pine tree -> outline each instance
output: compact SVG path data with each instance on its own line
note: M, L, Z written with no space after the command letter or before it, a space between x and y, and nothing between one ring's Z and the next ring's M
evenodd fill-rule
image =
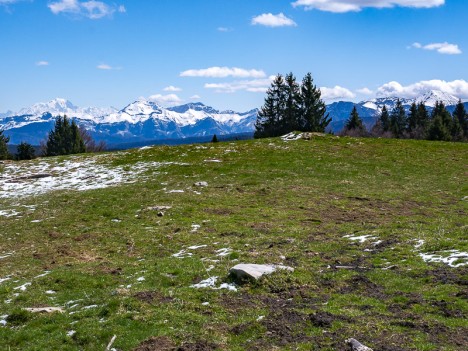
M5 160L11 157L8 151L8 147L7 145L10 139L10 138L4 135L4 131L0 129L0 160Z
M407 121L406 113L401 101L398 98L396 105L393 109L390 115L390 129L394 136L394 137L399 138L403 137L404 133L406 129Z
M214 134L211 141L213 143L217 143L218 141L217 135L215 134Z
M411 134L416 129L418 121L418 108L415 101L411 105L409 112L409 114L407 120L407 131Z
M282 132L282 127L284 120L284 114L286 102L285 91L285 83L282 75L278 74L275 78L270 88L268 89L264 104L260 110L257 119L255 127L256 129L254 135L255 138L269 137L280 136Z
M17 152L15 156L17 160L30 160L35 158L35 151L34 147L30 144L25 142L21 142L17 147Z
M292 73L290 73L285 76L285 102L284 121L283 130L281 134L285 134L292 131L300 129L300 124L299 122L301 114L301 95L300 86L297 84L296 79Z
M45 156L52 156L82 153L86 151L85 146L78 127L74 121L71 122L66 116L62 117L59 116L56 120L54 128L49 134L46 145Z
M390 119L388 111L385 105L384 105L381 112L380 119L381 125L383 132L388 132L390 129Z
M346 130L351 131L349 130L354 130L362 132L365 131L365 128L355 106L354 106L349 118L346 123L345 128Z
M453 129L453 120L451 114L447 110L444 105L442 101L437 101L435 106L431 114L431 122L428 133L428 138L431 140L442 140L447 141L451 140L452 133Z
M458 124L462 130L464 139L468 139L468 115L466 111L465 107L461 100L460 99L453 113L453 118L455 123L455 120L458 121Z
M313 84L313 80L311 74L307 73L302 82L301 91L301 111L300 126L299 130L311 132L319 132L323 133L331 121L329 114L326 114L326 105L321 99L321 91Z

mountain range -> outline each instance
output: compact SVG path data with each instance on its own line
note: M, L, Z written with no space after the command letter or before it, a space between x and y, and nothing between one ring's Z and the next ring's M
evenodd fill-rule
M84 126L96 140L112 145L124 143L144 143L158 140L181 139L203 137L209 137L214 134L221 135L248 133L254 132L258 109L254 109L241 113L229 110L225 111L219 111L200 102L192 103L166 108L148 100L142 99L132 102L122 109L89 107L85 108L78 107L66 99L58 98L46 103L38 103L15 112L0 113L0 126L10 138L10 144L18 144L23 141L37 145L46 138L47 134L53 127L56 117L64 115L75 119L78 124ZM327 111L332 118L329 128L334 132L341 131L351 111L354 105L367 127L371 127L379 117L382 107L386 106L389 111L395 106L398 97L386 97L364 101L357 103L342 101L332 103L327 106ZM430 111L437 101L442 101L451 112L460 99L444 92L432 90L414 99L399 98L407 110L413 102L423 102Z

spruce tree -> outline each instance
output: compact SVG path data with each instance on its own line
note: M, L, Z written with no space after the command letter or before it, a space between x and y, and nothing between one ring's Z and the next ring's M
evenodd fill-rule
M218 141L217 135L215 134L214 134L211 141L213 143L217 143Z
M429 128L428 135L429 140L443 140L447 141L451 140L452 133L453 129L453 120L451 114L447 110L445 106L442 101L437 101L435 106L431 114L431 124Z
M259 111L255 127L254 137L256 138L280 136L282 132L284 119L284 114L286 102L285 89L285 83L282 75L278 74L273 81L270 88L268 89L264 104Z
M49 156L66 155L86 152L85 146L78 127L74 121L70 122L67 116L61 117L59 116L56 120L54 128L49 134L46 146L45 155Z
M466 111L465 107L461 100L459 100L458 104L457 104L453 113L453 119L458 121L458 124L462 130L464 139L468 139L468 115Z
M349 118L347 121L344 129L349 131L354 130L360 132L364 132L365 128L355 106L354 106Z
M418 121L418 108L416 102L413 102L411 105L409 112L409 114L407 120L407 131L411 134L416 129Z
M301 89L301 117L299 122L301 131L315 132L319 132L323 133L331 121L331 119L326 112L326 105L321 99L321 91L313 83L311 73L307 73L302 82Z
M25 142L21 142L17 147L17 152L15 156L17 160L30 160L35 158L35 151L34 147L30 144Z
M380 119L379 118L383 132L388 132L390 129L390 119L388 111L385 105L384 105L381 112Z
M8 151L8 147L7 145L10 139L10 137L8 137L3 134L4 132L4 131L0 129L0 160L5 160L11 157Z
M401 101L398 98L396 105L392 110L391 114L390 115L390 129L394 136L394 137L399 138L403 137L404 133L406 129L407 121L406 113Z
M299 122L301 114L301 95L300 86L297 84L296 79L292 73L290 73L285 76L285 103L284 120L283 129L281 134L285 134L292 131L300 129L300 125Z

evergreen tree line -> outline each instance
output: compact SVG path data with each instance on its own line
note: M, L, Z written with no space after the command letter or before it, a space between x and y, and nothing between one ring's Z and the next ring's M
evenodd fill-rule
M408 115L400 100L397 100L395 107L389 112L385 106L382 109L381 114L379 119L369 132L365 128L355 106L352 111L341 134L340 135L386 137L452 141L468 141L468 115L463 104L460 100L452 114L448 111L443 103L438 101L430 114L425 106L422 102L418 104L414 103L411 105Z
M58 116L55 122L54 129L50 131L46 140L41 143L41 152L42 156L53 156L103 151L106 146L104 142L96 143L93 139L89 132L84 129L79 127L74 120L70 120L67 116ZM36 157L34 148L30 143L22 142L17 148L17 152L14 156L9 154L7 145L10 138L4 135L4 131L0 130L0 160L10 159L21 160L29 160Z
M326 111L325 103L321 99L321 91L314 84L311 74L307 73L303 79L301 84L298 84L294 75L290 73L285 76L279 74L276 76L266 94L265 101L259 112L255 127L254 137L257 138L281 136L292 131L315 132L324 132L331 120Z

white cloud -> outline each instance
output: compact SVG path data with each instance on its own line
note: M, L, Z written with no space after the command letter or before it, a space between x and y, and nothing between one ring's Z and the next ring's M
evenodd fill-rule
M287 17L282 13L276 14L278 15L274 15L271 13L265 13L267 14L262 14L253 18L251 22L252 25L261 25L269 27L276 27L293 26L297 26L297 24L291 19Z
M406 98L414 98L419 96L430 90L439 90L462 99L468 99L468 82L464 80L445 81L443 80L429 80L427 81L422 81L405 86L395 81L390 82L383 85L377 89L377 95L382 96L396 96Z
M325 100L330 100L347 99L351 99L355 97L355 94L353 93L348 89L337 85L338 86L332 87L334 88L322 87L320 89L322 94L321 97Z
M256 92L262 93L266 92L270 86L271 82L274 77L270 77L263 79L246 80L220 83L208 83L203 86L207 89L214 89L215 92L220 93L234 93L238 91L244 91L258 93Z
M0 5L4 5L13 4L24 0L0 0Z
M103 70L120 70L123 68L119 67L114 67L107 64L101 64L95 67L98 69Z
M451 44L446 42L442 43L433 43L425 45L423 45L417 42L416 42L411 45L411 47L419 49L430 50L434 50L441 54L446 54L451 55L462 54L462 52L460 48L459 48L457 44Z
M193 100L201 99L201 96L200 96L196 94L192 96L189 98Z
M183 100L179 98L176 94L170 94L164 95L160 94L156 94L151 96L147 100L152 101L160 105L167 106L165 107L174 106L180 104Z
M429 8L444 5L446 0L297 0L291 4L295 7L303 7L307 10L311 10L315 9L323 11L338 13L342 13L354 11L359 11L365 8L392 8L397 6L401 7L424 8Z
M364 95L372 95L374 92L368 88L366 87L356 90L357 93Z
M249 70L241 68L233 67L232 68L226 67L212 67L204 69L191 69L180 73L180 77L199 77L222 78L230 77L243 78L262 78L266 76L262 70L257 70L253 69Z
M87 1L71 0L61 0L59 1L53 2L48 5L49 9L55 14L59 14L63 13L72 14L79 16L83 16L92 19L98 19L111 16L115 11L122 13L127 11L123 5L118 6L114 5L109 5L102 1L91 0Z
M38 66L48 66L49 64L49 62L47 61L39 61L35 63L37 67Z
M182 89L178 87L177 87L171 85L171 86L166 87L162 90L166 91L173 92L178 92L182 91Z
M219 27L218 26L217 31L222 32L230 32L234 30L232 28L224 27Z

